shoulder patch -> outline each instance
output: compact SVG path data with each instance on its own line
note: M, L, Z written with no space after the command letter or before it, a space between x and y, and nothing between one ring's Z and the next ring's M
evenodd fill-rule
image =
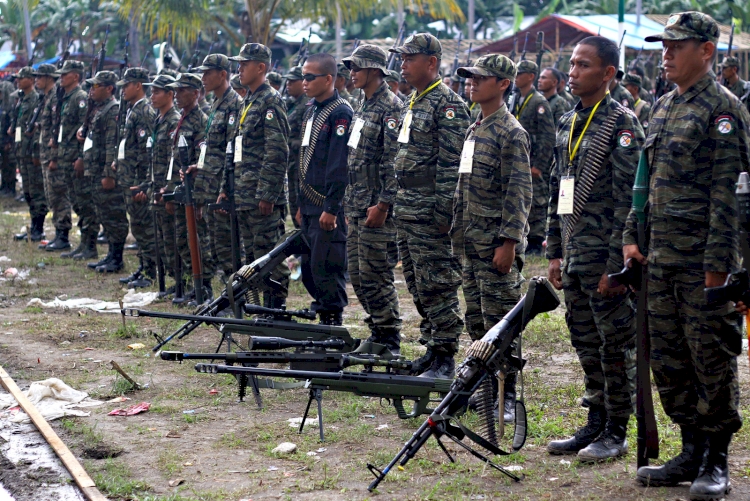
M348 130L349 121L345 119L339 119L335 121L335 131L337 135L337 136L341 136L345 135L347 130Z
M391 130L392 130L396 129L397 125L397 121L395 118L391 117L387 117L385 120L387 128Z
M454 119L456 115L456 111L454 106L446 106L444 112L445 117L449 120L453 120Z
M633 132L629 130L623 130L618 133L617 140L619 146L623 148L630 148L633 143Z
M79 101L79 108L84 108L86 105L86 101L87 100L83 99Z
M624 107L628 107L629 103L627 99L625 98L624 98L621 103Z
M206 147L206 143L205 141L201 141L198 145L198 149L202 149L205 145Z
M169 133L170 139L174 139L175 133L176 133L176 129L174 130Z
M138 133L139 137L143 138L144 136L145 138L146 131L144 129L140 129Z
M339 136L343 136L346 132L346 127L343 125L340 125L336 126L336 134Z
M722 135L728 135L733 133L735 129L735 124L734 118L730 115L721 115L715 119L716 130Z
M272 109L268 109L265 116L266 120L270 120L269 121L274 119L274 110Z
M642 127L645 129L647 129L649 124L648 121L644 121L642 124Z
M229 125L234 125L235 121L235 114L233 113L229 115L228 122Z
M543 105L539 105L537 109L538 114L540 114L540 115L545 113L545 109Z

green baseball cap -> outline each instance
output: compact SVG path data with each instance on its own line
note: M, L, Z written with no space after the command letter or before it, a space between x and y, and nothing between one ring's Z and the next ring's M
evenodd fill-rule
M53 64L40 64L38 68L33 72L35 77L47 76L57 78L58 76L56 73L57 69Z
M668 19L663 32L655 35L645 37L645 42L672 41L676 41L694 39L716 43L719 37L719 27L715 20L710 16L700 12L691 11L671 15Z
M267 81L271 84L281 85L283 78L280 73L274 72L269 72L266 76Z
M33 78L34 76L34 72L32 67L26 66L28 67L23 67L19 69L17 73L16 72L15 77L20 79L23 78Z
M247 61L254 61L265 62L266 64L270 63L272 55L270 50L266 45L255 43L246 43L242 47L238 56L228 57L230 61L242 62Z
M399 71L397 70L387 70L385 77L386 82L394 82L399 83L401 80L401 75Z
M231 64L228 57L222 54L210 54L205 57L201 66L194 68L194 71L199 72L204 72L213 69L221 70L229 72L231 71Z
M640 76L638 75L629 74L625 74L622 80L622 83L624 86L629 84L638 86L639 88L642 87L642 80Z
M202 82L200 77L194 74L188 73L180 73L178 77L174 82L169 84L168 87L173 89L184 88L190 88L199 90L203 88Z
M419 33L407 37L403 44L399 47L389 49L390 52L405 54L420 54L433 55L439 58L442 58L442 47L439 40L429 33Z
M179 72L175 70L168 68L162 68L158 73L158 75L166 75L170 76L175 79L179 76Z
M302 66L296 66L292 68L291 68L288 73L283 76L289 81L303 80Z
M517 73L515 64L506 56L499 54L490 54L482 56L475 62L473 66L458 68L457 73L461 78L471 78L474 76L493 76L505 79L515 79Z
M97 84L107 86L111 85L116 86L118 79L117 75L111 71L105 70L99 72L92 78L86 80L86 83L92 85Z
M154 88L167 89L169 85L175 82L175 78L169 75L163 74L161 75L157 75L152 82L142 84L145 86L149 86Z
M239 75L235 74L230 79L230 85L235 89L240 89L238 88L246 89L247 91L248 87L246 86L242 85Z
M134 67L126 70L121 80L117 82L117 86L123 86L130 82L134 82L145 83L149 82L149 72L146 68Z
M66 60L61 69L59 69L55 74L59 76L67 74L67 73L76 72L82 75L85 71L85 67L83 62L74 60Z
M729 56L724 58L721 64L721 67L724 68L731 67L735 67L739 68L740 66L739 60L738 58L733 56Z
M347 69L351 70L351 65L365 69L369 68L382 70L380 71L387 76L387 54L383 49L375 45L369 44L362 44L357 47L349 57L343 58L343 64Z
M337 76L341 76L348 80L350 79L351 73L350 71L344 63L337 63Z
M538 74L539 69L536 63L532 61L528 60L523 60L518 63L516 70L517 74L527 73L531 73Z

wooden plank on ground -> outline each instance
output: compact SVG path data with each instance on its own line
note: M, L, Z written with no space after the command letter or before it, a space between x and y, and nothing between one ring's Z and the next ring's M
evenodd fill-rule
M22 392L15 382L0 365L0 383L18 402L23 411L27 413L34 424L61 460L86 498L91 501L107 501L106 497L99 492L93 481L69 449L62 441L35 407Z

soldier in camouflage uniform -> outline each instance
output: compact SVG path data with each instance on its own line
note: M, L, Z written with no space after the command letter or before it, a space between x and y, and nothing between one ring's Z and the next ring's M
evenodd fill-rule
M399 89L400 73L396 70L387 70L385 77L385 82L389 87L392 93L396 95L402 103L405 102L406 96L400 93Z
M115 169L115 161L118 148L116 143L117 119L120 104L113 98L118 76L112 71L100 71L93 78L86 81L90 86L91 98L97 105L83 145L83 154L84 174L92 183L93 200L97 218L101 223L107 236L109 250L107 256L97 262L87 263L87 266L101 273L113 273L121 270L123 266L123 251L128 232L127 211L122 187L118 185L118 173ZM83 135L79 132L79 139Z
M557 89L559 81L559 73L553 68L545 68L540 74L538 82L539 90L548 101L553 116L555 127L558 124L563 114L569 111L570 107L565 99L558 94Z
M43 230L43 222L47 212L46 200L44 195L42 174L39 165L34 165L32 157L33 134L27 134L26 132L35 110L39 104L39 96L34 89L34 76L32 67L23 67L17 73L17 83L21 96L12 117L13 121L11 126L7 132L14 140L15 153L22 179L22 183L25 199L28 205L31 219L30 235L23 234L14 238L18 240L29 238L33 241L41 241Z
M343 63L338 63L337 70L338 71L335 82L335 88L338 92L340 97L348 101L355 111L359 105L359 100L354 98L347 89L347 85L350 81L351 76L349 71Z
M155 116L155 112L149 103L143 85L149 82L148 70L141 68L130 68L125 71L122 80L116 83L122 88L122 105L126 106L125 101L130 105L120 135L120 141L117 152L117 181L122 191L130 221L130 230L138 243L139 267L132 275L120 279L120 283L128 284L128 288L149 287L156 276L154 227L149 206L147 192L150 185L150 159L147 144Z
M181 115L174 106L174 91L167 86L175 82L173 77L166 75L159 75L149 84L143 85L151 87L151 104L156 113L147 145L148 154L151 161L150 175L151 185L149 196L151 210L155 212L161 247L159 251L166 270L175 280L179 280L183 277L175 277L174 270L176 257L173 251L175 239L175 220L174 215L167 212L162 196L168 184L167 177L171 156L172 141ZM174 286L172 286L168 293L174 293Z
M750 82L742 80L739 76L740 66L738 57L733 56L725 57L720 65L721 77L720 81L737 97L748 107L748 97L750 94Z
M266 81L274 90L279 91L281 87L283 81L283 77L277 71L271 71L266 74Z
M397 186L393 163L398 146L397 140L398 132L397 126L403 105L385 82L387 58L386 52L375 45L358 45L351 56L343 59L356 88L363 89L365 96L362 106L354 115L350 130L348 163L349 181L344 200L345 214L349 222L347 238L348 271L355 293L367 315L365 321L371 332L370 340L385 345L393 351L399 352L401 323L397 291L394 285L394 263L389 258L389 250L398 237L393 216L393 207Z
M637 64L628 69L628 74L638 76L640 77L642 83L638 95L641 99L651 105L654 103L654 97L649 90L653 88L652 82L650 80L645 74L643 67ZM624 76L623 82L625 78Z
M56 116L60 117L59 127L52 127L50 137L44 136L49 145L49 161L45 167L47 198L49 206L53 213L53 222L56 232L55 239L42 248L48 251L64 250L71 248L68 237L72 224L72 212L74 208L79 216L79 226L83 229L85 225L94 223L95 215L90 213L88 209L72 205L75 198L74 173L74 163L81 155L82 144L77 140L76 135L84 120L87 108L87 96L80 86L84 68L83 62L67 60L57 74L60 78L58 84L63 90L64 96L59 104L57 98L51 99L48 105L52 108L47 118L54 121Z
M195 173L194 198L202 204L215 202L219 194L225 165L227 143L233 139L239 116L242 99L229 85L230 63L226 55L212 54L205 57L202 65L194 70L203 73L202 78L203 85L206 92L213 92L216 97L209 113L204 147L196 165L191 165L187 172ZM229 214L218 211L211 211L204 215L207 219L211 244L211 251L216 265L228 278L234 271L231 241L232 231Z
M648 101L642 99L640 96L642 81L638 75L626 74L623 79L623 83L625 87L631 94L634 100L634 112L644 130L648 130L648 120L652 108Z
M648 266L648 325L651 342L651 367L665 413L682 429L682 453L662 466L638 468L637 479L642 483L655 486L691 482L690 500L720 500L729 492L728 447L732 437L741 427L737 357L742 350L741 318L730 302L706 302L704 288L724 285L727 275L740 269L740 228L735 191L739 174L748 169L748 156L750 116L737 98L717 82L711 68L719 35L718 25L710 16L696 11L670 15L663 32L644 40L662 42L666 76L677 88L663 96L654 106L644 150L649 167L649 193L647 213L648 258L638 251L635 213L631 210L623 236L624 259L635 259Z
M623 106L629 109L633 110L634 108L635 101L633 97L620 82L624 75L622 70L618 70L616 78L611 81L609 89L610 89L611 97Z
M480 57L472 67L458 68L459 75L471 80L470 95L482 112L466 133L459 170L459 178L453 201L453 226L451 232L454 248L463 255L463 288L466 301L466 326L472 340L478 340L510 311L520 299L526 239L529 229L527 219L531 208L533 191L529 157L530 145L529 136L517 120L508 110L503 98L516 76L516 66L507 56L494 54ZM515 409L515 373L506 376L505 409ZM513 421L513 415L509 412L508 421Z
M249 86L249 95L242 104L234 139L236 153L234 157L236 171L235 196L239 223L247 262L249 263L271 251L283 235L283 212L287 203L286 184L289 156L289 126L283 101L279 93L266 82L266 71L271 61L271 50L262 44L249 43L243 46L239 55L229 59L240 63L240 77L243 84ZM289 269L282 261L270 276L280 285L278 289L264 288L264 305L273 308L283 308L288 295ZM222 182L220 200L226 198L226 176Z
M40 109L34 133L34 141L37 146L33 150L33 161L42 180L42 195L49 206L46 167L49 162L51 149L49 145L49 138L53 136L51 115L52 111L51 102L56 99L55 93L57 76L56 74L57 68L50 64L41 64L35 73L36 78L35 85L39 93L43 96L39 103ZM43 227L44 219L39 221L39 229L44 233ZM42 234L42 240L46 237Z
M194 74L182 73L176 81L167 86L175 91L177 105L182 111L177 127L172 139L172 147L170 165L167 175L167 192L173 192L179 180L183 178L190 165L197 164L202 148L205 144L205 134L208 118L197 105L200 91L203 87L200 78ZM189 247L186 212L184 205L166 202L167 211L174 214L178 249L183 263L183 270L191 270L191 259L201 259L202 275L201 280L204 291L203 298L207 301L211 299L213 294L211 282L215 269L210 250L210 240L206 220L202 213L202 208L195 199L196 225L200 256L192 256ZM182 136L187 143L188 161L187 165L181 165L178 144ZM188 306L195 305L195 290L193 289L181 299L188 300ZM180 298L174 298L173 304L182 304ZM184 191L184 186L179 187Z
M288 96L286 101L287 117L290 130L289 139L289 160L287 178L288 178L289 210L294 226L299 227L295 217L299 206L298 199L299 183L298 179L299 167L299 153L301 145L303 129L303 117L305 113L308 99L304 92L301 65L293 68L285 76L287 83L286 89Z
M525 130L529 133L531 142L530 159L534 191L534 198L528 220L530 228L528 239L527 253L534 254L541 254L545 235L548 199L549 199L549 176L551 160L555 141L555 122L549 103L533 86L534 80L539 70L535 62L525 60L518 63L517 70L516 85L520 93L515 105L514 114Z
M239 75L235 74L230 77L230 83L232 87L237 93L243 100L247 94L248 88L241 83Z
M12 137L6 136L0 142L3 146L0 150L0 195L14 197L16 193L16 159L13 146L14 142ZM4 80L0 82L0 129L5 130L10 127L14 119L13 114L16 106L15 87L10 81Z
M396 197L395 215L398 229L399 248L405 280L422 320L420 325L421 343L429 347L424 356L415 361L416 370L430 377L453 378L455 366L454 358L463 324L457 293L461 278L459 258L452 253L449 233L452 217L452 203L458 177L458 167L465 131L469 124L469 114L463 100L442 83L439 72L442 49L440 42L431 34L422 33L409 36L402 46L390 50L402 55L402 74L416 89L407 100L400 119L399 148L395 161L396 174L399 187Z
M569 439L553 441L547 446L550 454L577 454L582 461L599 461L627 454L626 428L633 409L635 386L635 333L634 310L625 286L610 288L607 275L622 271L622 231L630 208L636 167L644 139L643 130L632 112L613 99L607 91L609 82L616 74L620 49L609 39L597 36L585 38L576 45L570 59L570 90L581 99L572 112L567 112L559 123L551 177L546 256L550 260L548 276L553 286L564 290L567 326L585 376L585 392L581 404L589 410L588 424ZM586 201L578 220L573 215L571 197ZM596 179L588 194L580 181L587 172ZM599 150L605 160L597 165L591 152L598 142L605 146ZM569 232L563 228L571 224Z

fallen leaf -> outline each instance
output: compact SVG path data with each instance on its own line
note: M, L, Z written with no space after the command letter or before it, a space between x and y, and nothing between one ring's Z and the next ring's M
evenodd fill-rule
M191 462L187 462L182 466L193 466L193 463Z
M175 487L181 485L185 480L181 478L177 478L179 479L176 479L169 481L169 486L171 487Z
M176 432L172 430L171 430L164 436L167 438L181 438L181 435Z

